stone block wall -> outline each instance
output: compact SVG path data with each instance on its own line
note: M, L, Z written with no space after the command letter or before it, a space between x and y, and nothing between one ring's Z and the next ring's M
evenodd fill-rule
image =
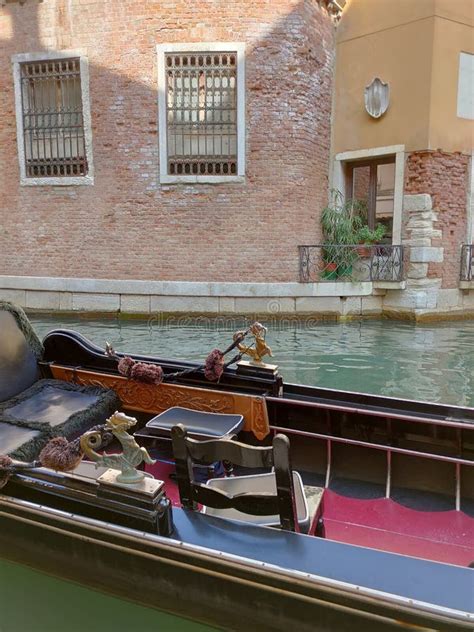
M418 257L418 270L412 267L411 274L421 274L427 269L425 276L429 279L440 279L442 289L454 289L459 287L461 245L467 241L467 200L469 181L469 156L459 153L448 153L440 151L422 151L409 154L406 162L405 179L405 195L419 198L419 203L426 206L424 198L430 195L431 201L426 208L418 212L410 207L405 214L405 242L415 248L415 255L412 248L412 262L415 263L413 256ZM424 251L418 250L420 246Z
M320 242L318 212L327 201L334 27L323 2L315 0L186 0L150 1L58 0L39 3L33 0L24 4L10 3L0 8L0 188L0 275L149 280L290 282L298 279L298 244ZM159 165L156 45L161 43L232 42L246 43L246 178L244 183L159 186ZM84 49L89 62L93 153L95 177L94 186L19 186L15 112L11 58L12 54L69 49Z
M465 242L467 235L458 230L457 234L462 241L458 244L452 240L444 241L449 212L445 212L444 224L439 221L440 209L434 213L434 194L405 194L403 203L404 233L403 243L406 248L406 288L402 291L389 292L384 298L383 303L384 310L392 312L407 312L419 317L428 314L437 314L448 313L454 316L458 314L472 315L472 307L469 293L460 289L459 281L460 245ZM459 212L459 222L467 231L466 220L466 205ZM425 185L420 180L420 188ZM452 287L446 287L449 281Z

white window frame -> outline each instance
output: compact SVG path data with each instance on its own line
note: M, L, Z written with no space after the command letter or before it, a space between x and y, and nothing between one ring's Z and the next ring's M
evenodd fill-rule
M25 186L36 186L40 185L53 186L94 185L94 172L92 148L92 137L90 107L89 80L89 69L88 60L83 50L63 50L61 51L50 51L35 53L26 53L13 55L11 59L13 66L17 134L18 154L20 173L20 185ZM20 64L25 62L44 61L73 58L79 58L80 62L82 106L83 111L84 137L86 156L88 167L88 173L83 176L49 177L27 177L26 171L24 141L23 118L21 87L21 77Z
M344 163L354 161L373 159L385 156L393 155L395 159L394 207L393 214L392 245L401 245L404 185L405 153L405 145L394 145L337 153L334 159L332 179L332 189L338 190L345 200L345 186Z
M468 52L462 51L459 56L458 73L457 109L457 117L469 120L474 120L474 84L473 80L474 66L474 54Z
M467 239L466 243L469 244L474 245L474 150L472 150L470 158L469 173L469 178L467 198Z
M189 183L208 183L215 184L245 181L245 44L234 42L220 42L200 43L185 43L163 44L157 45L158 77L158 115L160 170L160 184ZM167 170L168 161L167 140L166 90L165 55L169 53L195 52L236 52L237 56L237 174L233 175L168 175Z

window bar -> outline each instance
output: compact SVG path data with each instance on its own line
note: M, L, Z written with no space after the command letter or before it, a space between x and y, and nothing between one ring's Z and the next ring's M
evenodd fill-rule
M21 64L23 123L26 160L26 171L28 176L58 176L85 175L87 171L87 160L85 154L84 124L82 110L80 67L80 59L65 59L61 60L33 62ZM29 144L30 150L29 156L27 148Z
M66 117L69 141L69 154L68 159L66 162L66 171L68 175L72 175L72 164L71 162L73 158L73 146L72 107L72 103L70 97L72 95L65 90L66 113ZM68 69L69 63L65 62L66 70ZM70 86L70 81L68 78L68 83Z
M45 89L44 80L43 76L39 79L40 93L40 108L42 113L41 117L38 117L38 129L39 143L42 143L43 150L42 153L42 158L44 162L46 149L45 145L44 124L45 100ZM41 149L38 145L38 157L41 158ZM40 68L44 73L44 66L41 64Z
M56 156L59 157L60 155L60 150L59 135L58 131L60 123L60 114L58 114L60 107L61 91L61 87L59 79L57 78L55 88L55 111L53 119L55 131L54 138L56 146ZM60 170L57 166L55 172L56 175L60 175Z
M199 162L200 150L200 105L202 96L201 95L201 80L198 67L198 59L197 56L195 62L197 67L195 73L196 88L195 107L195 122L193 132L193 144L191 148L192 153L197 157L193 161L191 172L193 175L197 175Z
M48 122L49 130L49 155L52 165L52 169L53 175L57 176L57 169L54 165L54 148L54 132L55 126L54 115L56 99L56 82L53 77L52 82L53 94L53 98L51 101L51 105L50 109Z
M224 107L224 88L223 84L224 72L222 68L223 59L221 55L220 59L219 80L219 99L220 103L219 114L219 161L216 161L215 169L218 170L220 175L222 175L222 169L223 163L222 163L224 147L223 146L223 140L225 127L224 126L224 115L225 111Z
M175 152L177 156L183 155L184 147L183 139L181 133L182 127L178 126L183 124L183 116L184 112L182 107L184 102L184 73L185 72L181 71L178 76L180 78L179 89L180 87L179 94L180 99L176 103L176 111L179 116L175 128L176 147ZM181 146L181 151L179 151L179 143Z
M41 161L41 145L43 140L43 136L41 133L42 118L39 114L35 114L36 122L36 157ZM38 80L38 98L39 108L42 113L44 107L43 102L44 102L43 93L43 79L40 77Z
M212 98L211 121L212 145L212 157L214 160L216 154L215 147L215 133L216 111L216 74L213 68L211 72L212 74ZM211 174L212 172L212 166L211 168Z
M59 109L60 113L59 115L63 132L61 135L58 129L58 136L60 136L62 141L61 156L64 161L64 172L67 173L67 151L66 147L67 139L67 133L66 126L67 122L66 109L66 97L65 92L63 88L63 84L60 82L60 105ZM61 172L61 168L59 171Z
M170 174L196 174L207 175L235 173L236 152L230 148L236 137L236 122L234 118L236 108L235 89L235 53L200 53L166 54L166 73L167 106L168 170Z
M81 145L81 152L79 147L80 143L79 131L79 127L80 115L78 109L74 107L74 113L75 133L76 131L75 138L76 145L75 150L75 155L78 159L80 152L83 156L85 153ZM73 80L73 85L74 87L73 94L79 98L81 104L82 106L82 96L80 88L77 84L77 75L74 75ZM76 166L74 175L79 175L78 168Z

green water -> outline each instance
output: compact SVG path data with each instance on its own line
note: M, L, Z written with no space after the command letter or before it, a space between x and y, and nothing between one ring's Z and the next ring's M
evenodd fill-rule
M474 322L466 321L447 324L423 325L393 321L380 320L349 323L277 322L266 323L269 329L267 339L285 381L412 399L426 400L474 407ZM135 352L170 358L202 361L213 347L225 348L230 341L233 332L244 327L247 322L234 319L177 319L164 322L155 317L148 321L114 320L93 321L81 319L41 318L37 316L31 319L39 335L43 337L50 329L62 327L77 330L101 347L107 339L119 351Z
M189 632L209 632L216 629L148 608L88 589L84 587L48 576L25 567L0 560L0 632Z

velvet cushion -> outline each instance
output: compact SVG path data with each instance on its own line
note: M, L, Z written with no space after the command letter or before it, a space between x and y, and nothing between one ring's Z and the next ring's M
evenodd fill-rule
M46 423L53 427L57 426L72 415L97 403L99 396L97 393L88 393L65 390L62 388L54 386L46 386L18 404L9 408L4 408L4 414L6 417L19 420L24 419L39 423Z
M11 442L6 442L7 431L5 431L5 446L0 432L0 454L8 453L14 458L30 461L38 457L40 451L52 436L66 436L69 440L97 424L104 423L107 417L120 407L120 401L115 392L109 389L80 386L59 380L46 379L37 381L34 385L7 401L0 403L0 428L7 426L37 431L37 435L29 437L25 436L26 443L10 448Z
M1 453L7 454L14 451L24 444L28 443L32 440L38 438L41 433L39 430L33 430L23 427L19 427L4 423L0 423L0 443Z

